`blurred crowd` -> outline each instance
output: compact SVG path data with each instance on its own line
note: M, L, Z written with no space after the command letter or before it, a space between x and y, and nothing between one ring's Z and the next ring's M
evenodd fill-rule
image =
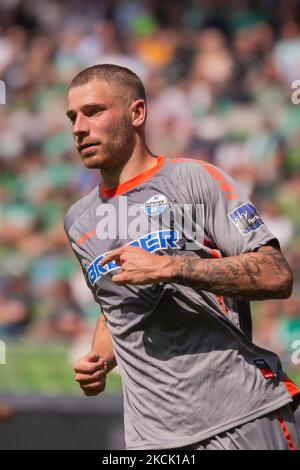
M182 156L209 161L221 167L234 177L257 206L265 222L278 238L294 272L295 286L292 297L287 301L262 302L254 306L255 341L280 353L286 365L293 368L291 357L294 340L300 340L300 105L292 104L292 82L300 78L300 5L298 1L281 0L252 1L174 0L169 2L156 0L0 0L0 77L6 84L6 104L0 104L0 167L1 171L0 280L0 339L34 338L38 341L62 340L71 345L80 344L90 336L99 310L85 284L78 263L71 254L62 225L64 214L69 206L98 183L98 173L82 167L72 141L70 125L65 115L67 86L74 75L85 67L99 63L112 63L129 67L141 77L145 84L149 106L148 123L148 138L152 151L170 157Z

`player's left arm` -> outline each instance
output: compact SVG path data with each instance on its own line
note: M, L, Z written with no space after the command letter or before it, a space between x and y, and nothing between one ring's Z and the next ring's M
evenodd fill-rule
M181 257L174 262L174 272L173 279L182 284L212 292L218 295L226 296L239 299L250 300L283 299L287 298L291 295L293 284L293 277L292 272L285 258L277 245L270 243L259 247L256 251L240 255L210 260L208 259L194 261L194 258L186 256Z
M214 259L200 259L190 256L161 256L149 253L140 248L125 246L114 250L104 257L100 264L104 265L114 259L120 266L120 272L111 279L117 284L136 284L140 285L163 282L176 282L187 286L212 292L218 295L227 296L232 298L253 300L280 299L288 298L291 294L293 282L292 272L278 245L272 241L254 251L240 255Z

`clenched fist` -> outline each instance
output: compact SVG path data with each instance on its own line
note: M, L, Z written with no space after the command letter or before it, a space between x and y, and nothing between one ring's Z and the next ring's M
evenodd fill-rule
M77 360L74 366L75 375L75 379L79 384L81 388L84 392L86 396L95 396L104 391L106 382L107 365L103 359L102 360L97 353L91 352Z

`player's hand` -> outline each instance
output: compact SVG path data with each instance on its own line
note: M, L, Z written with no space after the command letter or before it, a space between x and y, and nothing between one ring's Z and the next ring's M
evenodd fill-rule
M81 388L86 396L95 396L104 391L106 382L107 366L104 360L96 353L91 352L77 360L74 366L75 375L75 379L79 384Z
M114 260L120 266L121 272L112 276L112 281L119 285L126 284L133 284L142 285L162 282L166 282L171 279L174 273L174 263L175 257L171 257L166 255L161 256L150 253L138 247L125 246L120 248L113 250L104 257L99 264L103 266Z

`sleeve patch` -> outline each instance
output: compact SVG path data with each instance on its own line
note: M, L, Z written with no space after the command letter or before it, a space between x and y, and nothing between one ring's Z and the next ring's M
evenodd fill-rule
M264 223L260 216L258 214L255 207L250 203L245 203L234 210L227 215L231 221L243 236L247 235L252 232L257 231Z

